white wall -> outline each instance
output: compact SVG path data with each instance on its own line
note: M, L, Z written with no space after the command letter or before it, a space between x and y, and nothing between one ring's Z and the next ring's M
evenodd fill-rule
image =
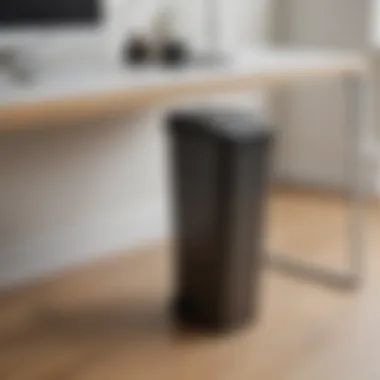
M369 33L370 32L372 46L377 49L380 45L380 1L378 0L372 0L370 11L371 9L371 14L370 23L371 21Z
M131 115L122 120L89 121L88 125L52 126L34 131L2 132L0 136L0 212L2 216L0 224L0 286L5 286L101 256L108 252L122 250L167 236L169 228L165 138L160 110L150 110L141 115ZM133 2L143 6L143 10L130 12L122 0L109 0L107 26L97 35L51 35L40 49L37 61L44 70L58 70L77 65L97 64L103 60L115 59L121 41L132 25L144 29L147 23L144 14L153 14L156 0ZM223 17L225 46L236 46L249 43L261 44L266 38L266 0L224 0L226 16L234 8L234 17ZM199 14L202 0L183 0L176 3L181 10L181 21L195 45L202 44L203 36Z
M279 169L281 177L295 181L330 187L340 187L346 183L349 168L345 166L344 159L347 152L346 127L346 106L345 99L346 91L340 82L332 83L328 81L287 92L284 97L286 113L282 118L282 128L284 128L284 139L281 146L280 163ZM358 49L364 51L369 44L370 16L370 0L277 0L282 2L283 20L281 33L276 33L281 37L283 45L290 46L300 49L320 48L325 50L332 49ZM374 177L372 163L367 161L368 176Z
M5 285L98 256L107 252L116 251L157 238L167 232L167 222L164 207L164 191L165 181L163 175L165 164L162 139L158 123L148 115L138 121L118 120L83 126L74 125L36 131L3 133L0 138L0 172L1 180L0 212L2 216L0 227L1 250L0 255L0 284Z

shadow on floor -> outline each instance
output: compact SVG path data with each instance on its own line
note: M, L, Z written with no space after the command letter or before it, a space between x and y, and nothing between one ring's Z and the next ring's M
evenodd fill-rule
M72 345L91 342L109 344L131 342L141 343L158 342L168 342L173 343L186 341L188 343L217 338L219 334L202 332L191 329L177 323L169 301L146 299L141 298L137 300L125 299L103 304L86 305L67 308L50 307L45 305L37 309L29 324L15 332L0 336L0 349L8 349L25 345L39 344L49 342L68 344Z
M167 338L178 332L172 317L169 303L152 300L130 300L126 299L115 302L102 305L95 305L78 307L68 310L64 309L52 308L42 309L36 317L36 322L46 331L59 337L67 339L121 339L130 338L142 340Z

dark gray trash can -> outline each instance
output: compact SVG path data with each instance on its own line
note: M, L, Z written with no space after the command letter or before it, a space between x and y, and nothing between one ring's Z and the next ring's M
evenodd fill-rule
M256 315L258 306L259 278L261 267L263 232L269 174L269 163L273 133L267 126L259 122L251 115L236 111L216 110L203 110L174 111L169 117L174 181L174 196L176 255L176 274L177 298L175 304L175 312L180 321L189 323L203 329L218 330L232 329L250 321Z

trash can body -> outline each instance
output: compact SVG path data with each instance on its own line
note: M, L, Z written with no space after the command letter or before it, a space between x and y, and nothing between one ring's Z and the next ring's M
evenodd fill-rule
M253 116L219 110L174 112L169 119L172 142L173 178L174 188L176 284L177 288L176 313L180 320L206 329L219 330L233 329L251 320L256 314L258 306L259 278L261 263L265 213L269 173L269 159L273 137L272 132L263 124L257 122Z

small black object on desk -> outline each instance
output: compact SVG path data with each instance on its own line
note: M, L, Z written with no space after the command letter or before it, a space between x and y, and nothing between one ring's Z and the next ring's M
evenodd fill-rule
M266 200L268 193L270 155L273 138L273 132L264 124L257 121L253 115L240 112L218 109L214 110L190 110L174 112L168 119L171 137L174 184L174 194L177 296L175 302L175 314L180 321L203 330L220 331L235 329L251 321L258 313L260 289L259 282L263 249L263 238L265 223Z
M178 65L182 65L188 62L190 54L189 55L189 50L185 42L180 40L172 39L168 39L162 43L159 49L159 54L158 52L160 62L167 65L174 66Z
M152 58L152 48L149 43L147 39L142 36L134 36L127 41L124 47L123 54L123 58L126 63L138 65L139 64L144 64L149 62Z

